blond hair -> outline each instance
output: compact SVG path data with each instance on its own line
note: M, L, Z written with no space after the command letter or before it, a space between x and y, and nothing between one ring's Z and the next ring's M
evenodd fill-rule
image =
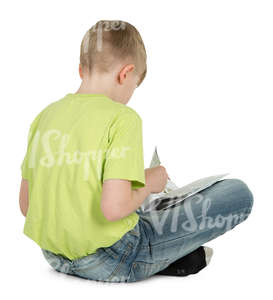
M133 63L135 66L135 71L140 77L139 86L145 78L147 72L147 68L146 59L147 59L145 47L141 37L139 33L135 27L127 22L116 20L100 20L86 32L81 43L80 57L80 61L83 71L90 73L95 69L101 72L109 72L113 65L118 62L122 62Z

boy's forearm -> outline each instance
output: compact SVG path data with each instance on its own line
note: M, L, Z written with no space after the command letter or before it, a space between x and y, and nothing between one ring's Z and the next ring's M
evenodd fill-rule
M135 208L134 210L138 209L140 206L144 201L151 193L150 185L149 187L146 183L145 187L134 190L132 190L132 201L134 205L135 203Z

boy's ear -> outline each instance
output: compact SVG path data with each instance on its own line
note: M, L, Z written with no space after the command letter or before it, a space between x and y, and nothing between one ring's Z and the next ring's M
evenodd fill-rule
M125 79L126 79L130 72L131 72L135 69L135 65L133 64L127 64L129 65L125 65L120 71L118 75L118 80L119 84L123 84Z
M83 79L83 72L81 64L79 64L79 74L81 79Z

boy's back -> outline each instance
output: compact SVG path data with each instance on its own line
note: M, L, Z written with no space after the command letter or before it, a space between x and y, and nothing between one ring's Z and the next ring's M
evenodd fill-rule
M134 212L128 216L119 220L110 222L104 216L101 209L101 195L103 181L110 178L115 178L131 180L133 189L145 186L145 178L142 141L142 121L136 111L126 105L117 102L102 94L68 94L63 98L47 106L32 122L29 134L27 153L21 167L22 171L22 177L28 180L29 190L29 205L24 228L24 233L32 239L42 248L67 257L72 260L95 252L97 248L110 246L120 239L123 235L134 227L138 221L139 216Z

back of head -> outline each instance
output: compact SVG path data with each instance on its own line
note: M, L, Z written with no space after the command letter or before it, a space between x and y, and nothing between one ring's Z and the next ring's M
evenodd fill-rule
M139 85L145 77L147 71L145 46L139 33L135 27L127 22L116 20L100 20L86 32L81 43L80 62L83 72L91 73L92 71L105 72L109 72L114 65L118 63L133 63L135 66L135 71L140 77Z

